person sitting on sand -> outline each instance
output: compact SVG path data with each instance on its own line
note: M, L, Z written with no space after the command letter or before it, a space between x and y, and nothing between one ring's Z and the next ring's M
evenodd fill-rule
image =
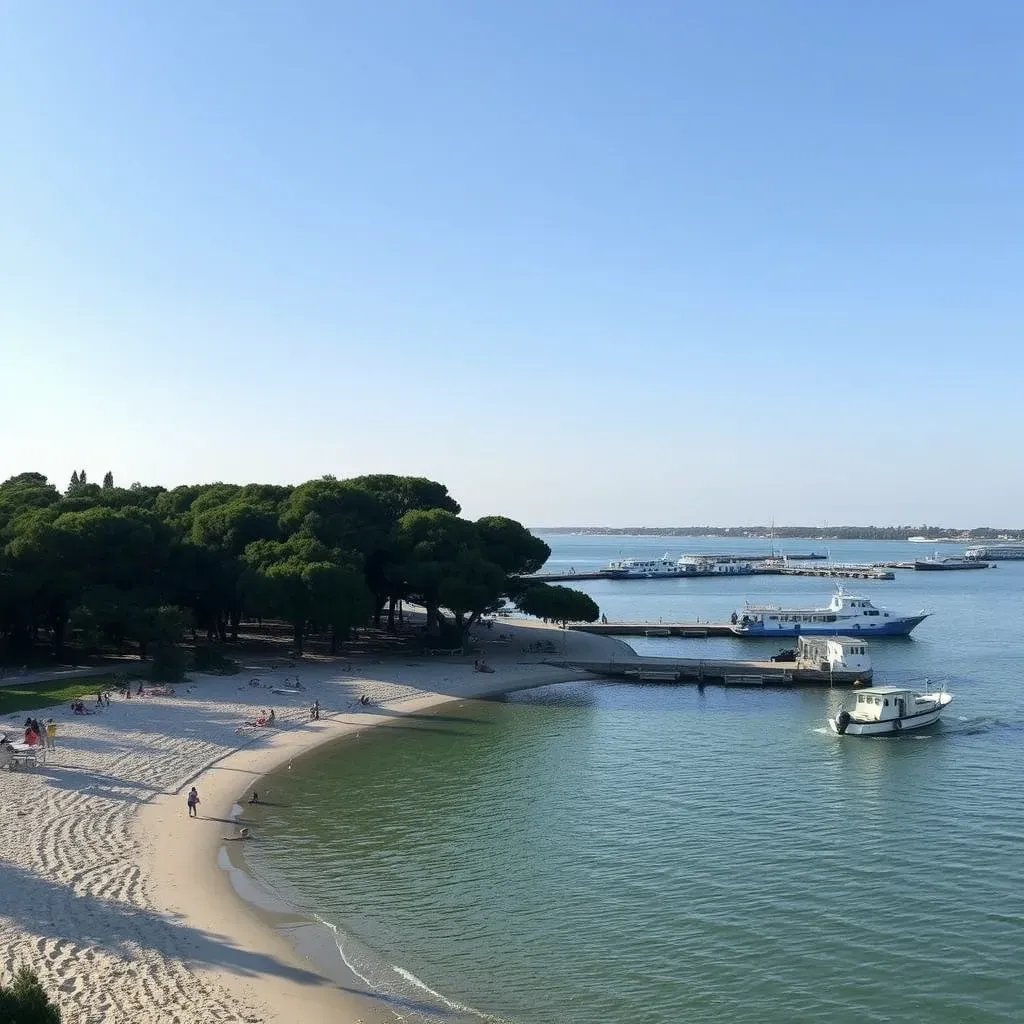
M370 703L370 699L368 695L364 694L360 696L359 701L360 705L364 706L368 706Z
M258 804L259 802L258 792L254 790L248 802L250 804Z
M276 715L274 709L271 708L265 723L269 726L274 726L276 719Z
M267 712L265 708L254 720L246 722L249 726L257 727L261 727L267 724Z

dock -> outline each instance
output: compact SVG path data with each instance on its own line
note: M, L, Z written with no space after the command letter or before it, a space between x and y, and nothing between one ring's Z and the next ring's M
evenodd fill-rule
M719 637L744 637L748 634L737 634L730 622L718 623L703 622L691 623L632 622L601 622L603 623L574 624L572 628L577 631L606 636L649 637L685 637L696 638Z
M858 565L854 564L829 564L831 565L790 567L786 566L776 570L777 574L795 576L808 576L828 578L886 580L895 580L895 573L888 568L871 564ZM755 569L755 574L760 570Z
M788 687L810 685L851 685L855 682L870 683L873 670L839 671L801 666L796 663L749 660L697 659L680 659L660 657L646 657L634 660L610 661L574 661L566 667L578 668L593 674L642 682L661 683L690 683L700 685L707 683L741 687Z
M670 576L625 576L603 571L591 571L555 573L542 573L521 577L524 581L544 583L597 580L608 580L618 582L626 582L658 580L703 579L756 575L773 575L798 576L843 579L895 580L895 573L885 566L876 564L858 564L792 565L776 563L754 563L749 573L726 574L714 572L682 573Z

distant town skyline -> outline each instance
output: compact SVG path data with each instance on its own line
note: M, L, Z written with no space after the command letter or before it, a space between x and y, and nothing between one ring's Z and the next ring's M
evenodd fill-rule
M935 2L928 7L819 4L803 1L670 4L567 0L499 5L456 2L248 4L42 4L18 0L5 6L0 65L6 159L0 164L0 336L2 340L0 476L42 471L63 489L73 469L151 483L279 481L380 472L423 475L444 482L471 517L501 512L528 524L746 523L1011 524L1024 520L1024 348L1024 210L1020 4Z

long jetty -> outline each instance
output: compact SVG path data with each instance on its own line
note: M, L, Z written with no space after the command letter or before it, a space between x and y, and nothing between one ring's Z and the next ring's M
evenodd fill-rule
M849 685L856 682L869 683L872 677L871 669L859 671L831 671L790 662L777 662L757 660L683 659L660 657L645 657L636 659L589 661L573 661L567 664L593 674L656 683L717 683L727 686L751 687L817 685Z
M690 623L670 623L643 621L641 622L607 622L572 625L573 630L603 636L655 637L688 637L692 638L749 636L749 634L737 633L729 622L719 623L704 622Z
M734 578L749 575L776 575L847 579L894 580L896 575L887 567L875 564L805 565L754 564L749 573L727 574L712 572L681 573L669 576L617 575L613 572L597 571L539 573L521 578L527 581L542 583L596 580L601 579L622 582L656 579L677 580L681 579Z

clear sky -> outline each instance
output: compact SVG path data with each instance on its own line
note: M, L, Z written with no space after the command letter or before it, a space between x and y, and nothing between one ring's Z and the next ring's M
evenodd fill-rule
M33 469L64 485L74 467L127 482L277 481L389 471L442 479L472 517L498 511L534 524L904 523L1024 526L1024 131L1024 5L1015 2L823 0L615 0L384 0L278 3L230 0L163 3L8 0L0 4L0 478Z

